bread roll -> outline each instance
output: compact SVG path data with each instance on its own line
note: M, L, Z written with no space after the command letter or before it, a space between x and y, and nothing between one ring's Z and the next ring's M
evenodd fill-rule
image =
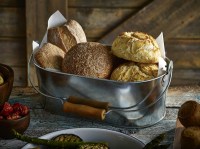
M48 30L47 37L48 42L49 42L61 48L64 52L68 52L70 48L78 43L82 42L86 42L86 36L80 24L74 20L68 20L67 23L62 26L57 27L53 28L51 28Z
M65 53L65 52L58 47L50 43L46 43L35 53L34 57L36 61L41 67L46 68L51 68L61 70L62 63Z
M143 81L151 79L157 77L158 69L158 65L156 64L145 64L132 62L128 62L128 63L123 64L118 67L113 71L111 75L111 79L114 80L126 82Z
M181 136L181 149L200 149L200 127L189 127L187 128L186 128L182 131Z
M141 63L156 63L159 61L159 57L161 56L160 50L156 41L153 37L144 33L140 32L124 32L115 39L112 45L112 53L118 57L128 60Z
M108 78L110 75L112 70L113 64L113 56L111 53L111 52L108 47L103 45L99 43L93 42L86 42L84 43L80 43L71 48L67 54L65 55L62 66L62 71L67 73L85 76L97 78Z
M183 104L181 106L178 112L178 117L182 125L186 127L193 126L200 126L200 104L195 101L189 100L191 101L187 101Z

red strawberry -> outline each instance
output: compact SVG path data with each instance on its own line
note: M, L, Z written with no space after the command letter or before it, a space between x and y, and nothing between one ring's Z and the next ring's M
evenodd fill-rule
M23 116L27 115L29 111L29 108L27 106L23 105L21 105L20 110L20 115Z
M12 107L8 102L5 102L3 106L3 108L0 114L3 116L7 117L9 115L13 112L13 108Z
M15 103L11 106L13 107L13 111L15 112L20 111L21 104L19 103Z
M16 113L13 113L6 117L6 119L11 120L15 120L21 118L21 115L20 117L19 112L14 112Z

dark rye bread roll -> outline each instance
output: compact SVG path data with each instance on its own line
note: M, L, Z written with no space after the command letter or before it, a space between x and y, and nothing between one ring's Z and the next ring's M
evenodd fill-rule
M47 36L47 41L61 48L64 52L68 52L70 48L78 43L83 42L87 42L86 36L81 26L77 21L73 20L68 20L67 23L61 26L48 29Z
M113 56L111 53L110 48L99 43L93 42L86 42L84 43L80 43L71 48L67 54L65 55L62 66L62 71L67 73L85 76L89 77L100 78L107 78L110 76L113 66Z
M41 67L46 68L51 68L59 70L61 70L61 67L62 63L65 53L65 52L58 47L50 43L44 43L44 45L35 53L34 57L36 61Z

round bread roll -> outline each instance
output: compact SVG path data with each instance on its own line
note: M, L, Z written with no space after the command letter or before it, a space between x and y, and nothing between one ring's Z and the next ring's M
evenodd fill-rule
M67 73L85 76L97 78L107 78L110 76L113 66L113 56L111 53L111 52L108 47L103 45L99 43L93 42L87 42L83 43L80 43L72 47L66 55L65 55L62 66L62 71Z
M141 63L157 63L161 55L160 50L156 41L153 37L144 33L140 32L124 32L115 39L112 45L112 53L118 57L128 60Z
M188 127L184 129L181 133L181 137L180 139L181 145L181 149L200 149L200 127L194 126L190 126L192 127Z
M50 43L44 43L44 45L35 53L34 57L36 61L41 67L46 68L51 68L59 70L61 70L62 63L65 53L65 52L58 47Z
M130 62L123 64L118 67L112 72L111 76L111 80L126 82L143 81L151 79L157 77L158 71L158 65L156 64L149 64L141 63Z
M48 29L47 38L48 42L49 42L61 48L64 52L68 52L70 48L78 43L83 42L87 42L86 36L81 26L77 21L73 20L68 20L67 23L62 26L52 28Z
M178 118L183 126L187 127L194 126L200 126L200 104L198 102L191 100L184 102L179 109L178 114Z

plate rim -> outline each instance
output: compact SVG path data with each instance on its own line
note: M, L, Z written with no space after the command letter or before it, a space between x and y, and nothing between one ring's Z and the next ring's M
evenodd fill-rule
M85 131L89 130L102 131L113 133L118 134L122 136L127 137L133 140L134 140L142 145L143 148L145 146L144 142L143 142L139 139L133 136L128 135L124 133L113 130L102 128L68 128L70 129L65 129L51 132L46 134L39 137L37 137L43 139L47 139L49 138L45 138L48 136L55 133L62 133L64 131L70 131L77 130L75 131L83 130L87 130ZM24 145L21 149L26 149L26 147L29 147L27 146L32 145L32 143L28 143Z

